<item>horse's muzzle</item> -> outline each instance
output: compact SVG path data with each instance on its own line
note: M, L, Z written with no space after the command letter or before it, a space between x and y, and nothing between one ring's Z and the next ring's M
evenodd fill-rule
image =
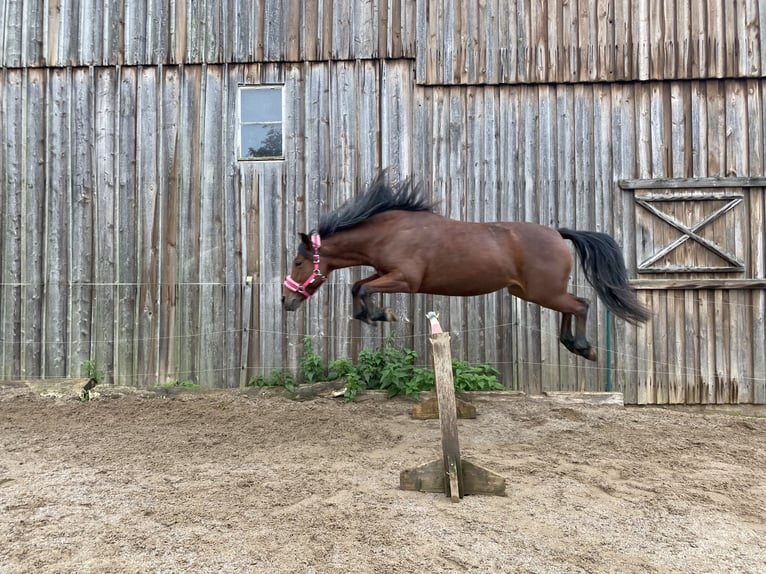
M305 299L302 296L295 293L291 293L287 295L283 295L282 299L282 303L285 310L290 311L294 311L298 309L298 308Z

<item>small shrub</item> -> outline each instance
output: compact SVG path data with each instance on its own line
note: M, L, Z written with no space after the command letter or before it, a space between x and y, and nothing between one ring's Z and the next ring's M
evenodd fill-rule
M472 365L465 361L454 360L453 363L453 378L456 391L482 391L501 390L504 388L499 382L499 372L488 364L476 365Z
M323 366L321 356L314 351L313 342L312 337L306 336L303 340L303 354L300 361L301 367L301 379L303 383L311 384L321 380L326 375Z
M295 379L289 371L283 370L275 369L267 376L260 375L251 377L246 386L269 387L283 387L290 392L294 392L296 385Z
M160 384L157 386L164 388L171 388L175 387L188 388L199 388L201 385L190 380L174 380L172 379Z
M84 373L87 378L95 380L97 383L101 383L105 374L104 371L98 368L97 361L94 359L90 359L83 361L81 367Z

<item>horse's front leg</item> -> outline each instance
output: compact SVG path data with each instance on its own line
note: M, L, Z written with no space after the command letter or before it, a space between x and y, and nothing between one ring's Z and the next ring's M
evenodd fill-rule
M353 284L351 292L352 294L353 314L354 318L369 324L375 322L372 318L373 313L370 311L376 311L376 309L371 303L369 293L365 292L364 297L360 292L365 284L380 277L379 274L376 273Z
M352 295L354 302L354 317L369 324L378 321L397 321L397 317L389 307L381 308L375 305L371 300L374 293L400 293L413 292L403 273L396 271L383 275L376 273L354 284L352 288Z

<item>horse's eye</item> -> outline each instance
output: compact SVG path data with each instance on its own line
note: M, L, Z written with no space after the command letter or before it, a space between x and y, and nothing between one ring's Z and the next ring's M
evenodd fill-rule
M295 262L295 266L298 267L300 267L302 265L302 261L299 260Z

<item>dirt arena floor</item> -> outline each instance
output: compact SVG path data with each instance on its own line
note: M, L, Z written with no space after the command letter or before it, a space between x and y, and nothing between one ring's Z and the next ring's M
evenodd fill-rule
M408 573L465 572L486 573L766 573L766 419L762 412L701 412L572 404L549 399L500 395L474 398L480 416L459 422L463 456L507 478L507 497L467 496L456 504L442 495L399 490L399 472L441 456L439 421L415 421L409 416L413 401L368 394L351 403L327 397L300 403L281 396L237 392L183 393L162 397L112 391L86 403L73 398L43 398L29 391L0 389L0 571L4 573Z

